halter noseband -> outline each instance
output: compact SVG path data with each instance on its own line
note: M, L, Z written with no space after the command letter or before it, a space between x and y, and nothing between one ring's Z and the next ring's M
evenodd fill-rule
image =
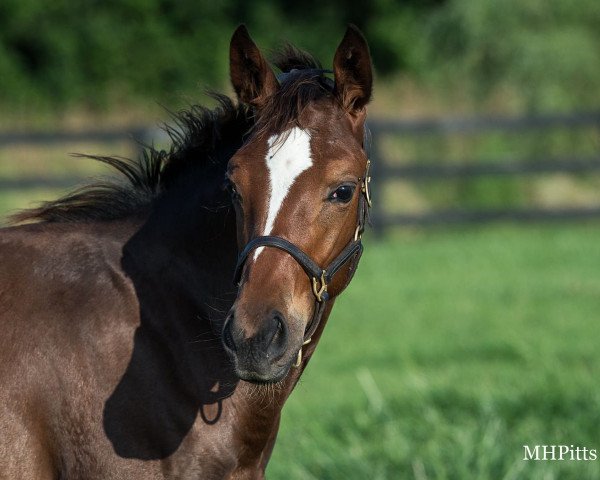
M248 242L239 254L234 277L235 285L239 284L245 263L250 253L258 247L273 247L284 251L293 257L304 270L311 280L313 293L316 299L313 316L304 335L303 346L311 342L312 337L320 323L326 304L329 299L328 286L335 275L344 265L351 261L348 274L348 278L342 289L346 288L353 276L363 251L362 236L368 216L368 211L371 205L371 199L369 187L370 178L369 174L370 160L367 160L365 175L361 182L361 190L359 194L357 226L353 238L339 254L325 268L321 268L312 258L295 245L282 237L274 236L259 236ZM302 361L302 346L299 351L295 367L299 367Z

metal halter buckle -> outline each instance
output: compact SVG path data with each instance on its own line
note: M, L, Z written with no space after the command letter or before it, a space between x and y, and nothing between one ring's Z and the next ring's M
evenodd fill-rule
M325 277L327 271L322 270L321 276L319 281L316 277L312 277L312 284L313 292L316 297L318 302L322 302L323 300L322 296L324 292L327 292L327 285ZM317 284L320 280L320 286Z

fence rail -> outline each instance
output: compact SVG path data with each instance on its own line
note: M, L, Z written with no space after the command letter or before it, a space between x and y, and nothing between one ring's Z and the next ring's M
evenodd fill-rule
M491 175L532 175L546 173L578 173L592 171L600 171L600 156L596 157L569 157L549 159L539 158L517 162L510 158L491 163L479 164L456 164L450 165L428 161L423 164L393 165L382 165L378 173L387 178L391 176L403 178L423 179L432 178L473 177Z
M91 129L72 131L48 131L26 132L0 132L0 147L15 145L44 145L86 142L103 143L122 141L128 141L133 142L136 146L142 144L147 143L156 129L138 125L119 129Z
M483 131L499 130L508 132L512 132L533 129L547 129L552 127L571 128L586 126L600 126L600 112L579 112L570 114L540 115L520 117L506 117L486 116L467 118L450 118L415 120L385 119L377 119L369 120L370 129L378 134L385 133L418 135L427 134L462 134L479 133Z
M155 139L165 137L164 132L158 128L141 125L135 125L125 128L103 129L90 129L71 131L58 131L0 132L0 149L9 147L26 146L42 147L54 145L65 145L79 143L105 144L120 142L129 143L136 152L140 152ZM29 175L17 177L5 178L0 177L0 191L4 190L19 191L42 188L49 189L67 189L75 187L85 182L87 177L82 175L78 176L72 175L57 177L50 177L42 175Z
M384 214L380 216L376 213L372 223L379 233L385 227L401 225L412 226L423 226L478 223L484 223L496 221L526 222L563 220L581 220L600 219L600 206L596 207L584 207L545 209L532 208L522 209L496 209L476 210L454 209L413 215L397 214Z
M375 192L381 191L385 183L391 180L420 181L447 179L464 179L489 176L526 176L557 173L574 174L600 172L600 150L594 155L573 155L561 157L542 156L533 158L524 156L516 156L489 161L475 158L465 162L446 163L443 158L436 159L420 159L401 164L386 155L379 146L387 135L402 139L437 135L441 136L454 135L468 136L499 132L515 135L527 131L537 130L594 128L598 134L598 145L600 145L600 112L584 112L571 114L530 116L517 118L497 117L455 118L420 120L384 120L376 119L369 122L372 138L373 188ZM389 214L375 196L373 216L373 225L379 233L387 227L399 225L424 226L440 224L477 223L507 220L521 222L563 220L600 219L600 204L581 207L562 207L543 209L536 207L490 209L446 209L414 214Z
M85 177L79 176L68 176L55 178L51 178L43 176L25 176L27 177L11 178L0 178L0 190L24 190L40 188L55 189L66 189L77 185L86 179Z
M413 120L391 120L373 119L369 121L372 138L373 190L380 193L386 182L395 179L415 181L462 179L489 176L527 176L554 173L578 174L600 172L600 153L592 155L572 155L561 157L505 158L488 161L473 159L469 162L446 163L442 156L437 159L418 160L401 164L386 155L380 147L380 143L385 137L408 138L420 138L427 135L475 135L493 132L503 132L514 134L530 130L570 129L591 128L598 129L600 145L600 112L586 112L564 115L531 116L518 118L490 117ZM474 223L503 220L518 221L560 220L600 218L600 205L572 208L567 207L550 209L528 208L472 210L459 208L413 214L392 214L387 212L376 196L372 218L377 232L394 225L416 225L425 226L439 224ZM46 145L91 142L95 143L130 142L137 149L164 135L160 130L139 125L123 129L112 129L52 132L0 132L0 148L18 145ZM69 188L81 183L84 178L73 176L54 178L29 176L17 178L0 178L0 189L23 190L38 188Z

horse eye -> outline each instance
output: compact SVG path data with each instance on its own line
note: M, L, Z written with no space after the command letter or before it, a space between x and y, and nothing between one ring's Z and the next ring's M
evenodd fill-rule
M329 196L328 200L335 202L348 203L352 198L355 190L355 186L351 185L341 185L333 192Z
M238 192L235 185L231 181L227 181L226 185L226 189L227 189L231 197L234 202L241 202L241 196Z

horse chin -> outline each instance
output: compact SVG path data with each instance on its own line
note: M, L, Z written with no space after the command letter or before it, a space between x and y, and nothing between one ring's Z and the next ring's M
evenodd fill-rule
M272 384L280 382L286 377L290 370L291 365L286 365L280 368L273 368L266 371L259 371L255 369L246 369L236 365L235 371L239 379L247 382L261 385Z

